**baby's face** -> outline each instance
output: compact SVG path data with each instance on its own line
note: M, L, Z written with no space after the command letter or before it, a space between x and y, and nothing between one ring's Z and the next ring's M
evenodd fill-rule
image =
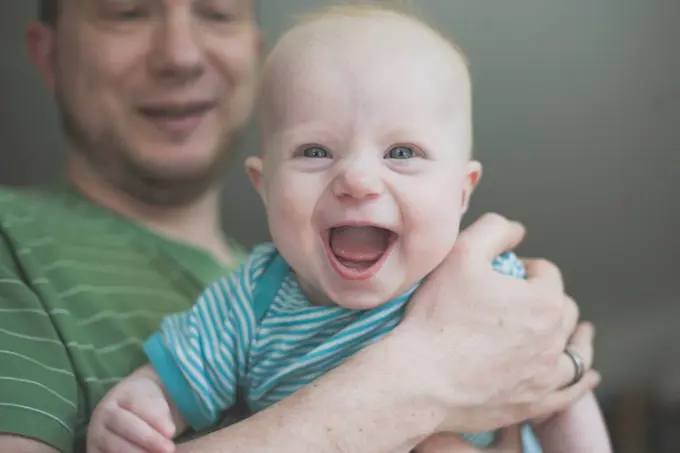
M276 85L273 119L263 140L266 151L262 162L255 158L248 161L249 171L265 202L272 239L284 257L296 272L305 292L317 303L334 303L354 309L368 309L384 303L407 289L434 269L450 250L458 234L460 221L480 172L479 163L469 161L471 136L470 123L469 86L461 73L459 86L454 86L457 76L431 61L421 66L406 52L380 57L354 48L330 46L283 72ZM437 65L440 73L431 72Z

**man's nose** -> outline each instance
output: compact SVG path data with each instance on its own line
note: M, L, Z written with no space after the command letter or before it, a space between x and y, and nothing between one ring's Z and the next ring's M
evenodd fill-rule
M159 77L176 81L184 81L193 79L201 75L204 69L204 50L199 27L195 24L190 11L183 10L175 12L168 12L157 26L154 36L154 44L151 57L151 64L153 72Z

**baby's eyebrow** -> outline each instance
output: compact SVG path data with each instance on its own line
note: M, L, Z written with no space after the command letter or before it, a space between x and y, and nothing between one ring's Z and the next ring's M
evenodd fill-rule
M311 122L293 126L283 130L279 135L279 142L282 146L287 147L299 146L310 141L322 141L325 143L338 143L342 138L333 128L316 123Z
M383 126L380 135L385 141L392 141L397 142L402 141L425 140L431 131L430 127L410 124Z

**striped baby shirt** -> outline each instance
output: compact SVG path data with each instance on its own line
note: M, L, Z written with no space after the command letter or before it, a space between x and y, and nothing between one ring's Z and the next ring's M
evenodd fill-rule
M361 349L382 337L400 322L408 299L417 288L417 284L395 299L371 310L355 310L337 306L314 306L303 294L293 273L271 243L256 246L240 268L210 285L190 310L167 316L159 329L144 345L149 359L187 423L195 429L203 429L218 422L223 412L234 404L239 394L243 396L250 409L257 412L286 397L340 364ZM523 266L513 253L508 253L494 260L493 265L497 271L519 278L525 277Z

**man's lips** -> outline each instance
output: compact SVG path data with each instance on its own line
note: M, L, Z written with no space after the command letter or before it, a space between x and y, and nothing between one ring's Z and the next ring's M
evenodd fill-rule
M140 114L162 131L173 134L184 134L192 131L199 125L206 114L217 106L215 102L199 101L194 102L157 104L149 105L145 105L138 108Z
M214 107L216 102L208 101L189 101L185 102L150 103L137 107L141 113L154 116L178 116L195 114L204 112Z

